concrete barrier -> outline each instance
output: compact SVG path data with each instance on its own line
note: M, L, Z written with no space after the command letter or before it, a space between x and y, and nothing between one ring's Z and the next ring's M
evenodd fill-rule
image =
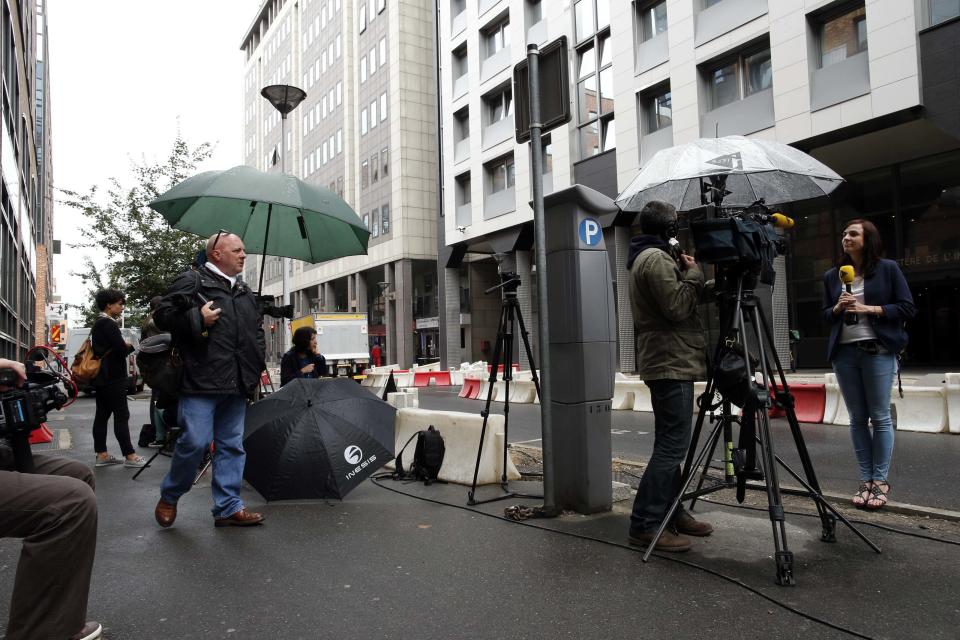
M895 390L891 397L892 402L896 408L897 422L897 430L933 433L947 432L947 411L945 386L920 386L912 385L904 387L904 397L900 398L899 394Z
M949 433L960 434L960 373L947 373L945 376L945 386L947 419Z
M450 386L451 382L450 371L427 370L419 369L413 372L413 387L425 387L431 384L438 386Z
M634 403L632 409L634 411L652 412L653 410L649 387L642 381L638 380L633 383L634 399Z
M464 372L460 370L454 369L450 371L450 378L452 386L459 386L463 384L464 380Z
M396 384L398 388L403 387L409 387L413 386L413 372L409 370L394 370L393 372L395 384Z
M843 401L840 393L835 373L828 373L824 375L824 387L825 391L824 402L824 414L822 420L823 424L834 424Z
M442 434L445 446L445 455L439 475L439 480L466 485L472 484L483 420L478 414L405 408L398 410L396 418L396 447L397 453L413 434L432 425ZM499 483L502 470L502 458L504 435L504 420L502 415L490 414L478 473L478 485ZM507 464L507 480L518 480L520 475L513 462L508 449ZM404 468L409 469L413 459L415 441L407 447L403 455ZM387 468L395 468L394 462L389 462Z
M614 390L614 395L611 402L611 406L612 410L632 410L635 400L635 392L632 383L618 373L615 379Z
M822 423L825 413L825 384L807 384L799 383L790 385L790 391L794 398L796 415L798 422L809 423ZM769 412L772 417L781 417L785 415L784 411L777 407L772 407ZM773 397L773 388L770 392Z
M510 386L510 402L523 404L532 403L536 393L536 388L532 380L512 380Z
M476 398L479 393L481 382L478 378L474 378L464 377L458 396L462 398Z
M392 392L387 394L387 403L397 409L410 408L414 408L413 398L412 394L405 392Z

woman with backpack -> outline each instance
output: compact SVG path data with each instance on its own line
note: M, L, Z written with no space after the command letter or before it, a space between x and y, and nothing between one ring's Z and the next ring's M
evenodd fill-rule
M302 378L317 378L327 376L325 357L316 353L316 330L312 327L300 327L294 333L292 339L293 345L291 349L282 356L281 363L281 388L293 379Z
M116 289L105 289L97 292L96 303L100 313L91 330L90 339L94 354L100 361L100 369L94 381L96 409L93 425L94 446L96 454L95 467L122 464L126 467L141 467L145 465L145 459L137 454L131 442L129 430L129 410L127 402L128 372L127 357L135 348L124 340L117 322L125 305L125 295ZM106 440L107 422L113 415L114 433L124 459L119 459L108 453Z

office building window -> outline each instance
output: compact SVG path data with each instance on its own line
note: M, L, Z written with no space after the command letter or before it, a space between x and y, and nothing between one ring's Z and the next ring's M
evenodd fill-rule
M359 68L360 80L361 84L365 82L367 78L367 69L366 56L361 56L359 64Z
M386 38L381 38L378 44L379 54L379 66L383 66L386 62L386 57L387 53L386 48Z
M553 163L552 138L550 134L542 135L541 141L542 143L542 172L544 175L553 173Z
M369 75L372 76L375 72L377 68L377 64L376 60L377 54L377 47L375 46L369 50L368 58L369 66Z
M838 10L826 14L820 19L817 30L819 42L820 64L821 68L834 64L867 50L867 43L865 7L861 5L856 7L845 6Z
M371 233L372 237L379 237L380 233L379 220L378 210L374 209L371 216L372 220L372 226Z
M709 96L710 109L713 110L772 87L772 73L769 47L758 49L752 49L705 69L705 75Z
M361 135L365 135L367 132L367 127L368 123L367 116L367 109L365 108L361 110L360 123Z
M638 21L638 27L639 41L644 42L650 40L659 35L666 32L668 27L667 22L667 9L665 0L657 2L643 4L637 3Z
M364 214L363 217L363 223L365 227L369 230L370 228L370 223L369 214Z
M383 234L389 233L390 228L390 204L385 204L381 206L381 230Z
M367 20L366 5L361 3L359 7L359 16L358 20L359 28L359 32L362 33L366 30L367 24Z
M374 154L370 160L371 174L371 184L378 182L380 173L379 170L378 154Z
M370 130L376 127L378 123L377 112L377 101L375 100L370 103L369 111L370 119Z
M512 89L508 86L484 97L487 114L487 120L488 124L493 124L513 115Z
M344 184L345 182L343 176L337 178L337 187L336 192L338 196L342 198L344 195Z
M515 168L514 161L512 156L508 156L491 162L486 165L489 181L489 193L494 194L514 187Z
M612 46L610 38L608 7L600 11L600 5L607 4L601 0L581 0L576 4L577 36L579 44L576 49L576 62L577 94L580 160L615 148L614 99L612 59ZM596 29L591 34L587 29Z
M930 0L930 19L931 25L935 25L958 16L960 16L960 0Z
M384 122L387 118L387 95L385 91L380 97L380 120Z
M471 203L471 176L469 172L456 176L456 189L455 200L456 206L460 206Z
M651 92L641 97L641 112L646 120L643 129L643 135L647 135L668 127L672 126L672 99L669 87L665 87Z
M361 189L366 189L369 185L370 173L370 169L368 161L364 160L361 165Z
M509 19L504 19L489 27L484 31L483 38L487 58L491 57L503 49L509 47L510 42L509 31Z
M385 179L389 174L389 148L384 148L380 152L381 170L381 174Z

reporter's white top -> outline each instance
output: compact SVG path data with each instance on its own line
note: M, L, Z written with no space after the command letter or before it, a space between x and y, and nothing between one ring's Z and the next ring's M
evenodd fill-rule
M877 336L870 322L868 314L862 313L858 314L858 323L853 325L847 325L844 318L839 343L844 344L867 340L876 340ZM861 276L855 277L851 286L851 292L860 304L865 304L864 299L864 281ZM845 286L841 288L845 290Z

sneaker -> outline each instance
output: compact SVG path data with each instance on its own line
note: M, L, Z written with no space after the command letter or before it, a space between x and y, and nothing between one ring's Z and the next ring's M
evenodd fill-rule
M666 529L657 541L654 549L658 551L671 552L682 552L687 551L692 547L690 539L683 535L671 531L670 529ZM629 544L641 547L648 547L656 533L655 531L647 532L635 532L631 531L628 536Z
M166 441L164 440L154 440L147 445L147 447L152 448L161 448L161 449L166 446Z
M684 534L690 536L702 537L710 535L713 531L713 527L708 523L696 520L692 515L685 511L673 518L672 525L680 534Z
M141 456L137 456L133 459L124 459L123 463L124 467L135 468L140 468L146 466L147 463L145 458Z
M92 621L88 621L85 625L78 633L71 636L69 640L96 640L102 637L102 627L98 622Z
M112 455L108 455L106 458L102 458L99 456L96 457L95 462L95 467L102 467L120 464L124 461L117 458Z

